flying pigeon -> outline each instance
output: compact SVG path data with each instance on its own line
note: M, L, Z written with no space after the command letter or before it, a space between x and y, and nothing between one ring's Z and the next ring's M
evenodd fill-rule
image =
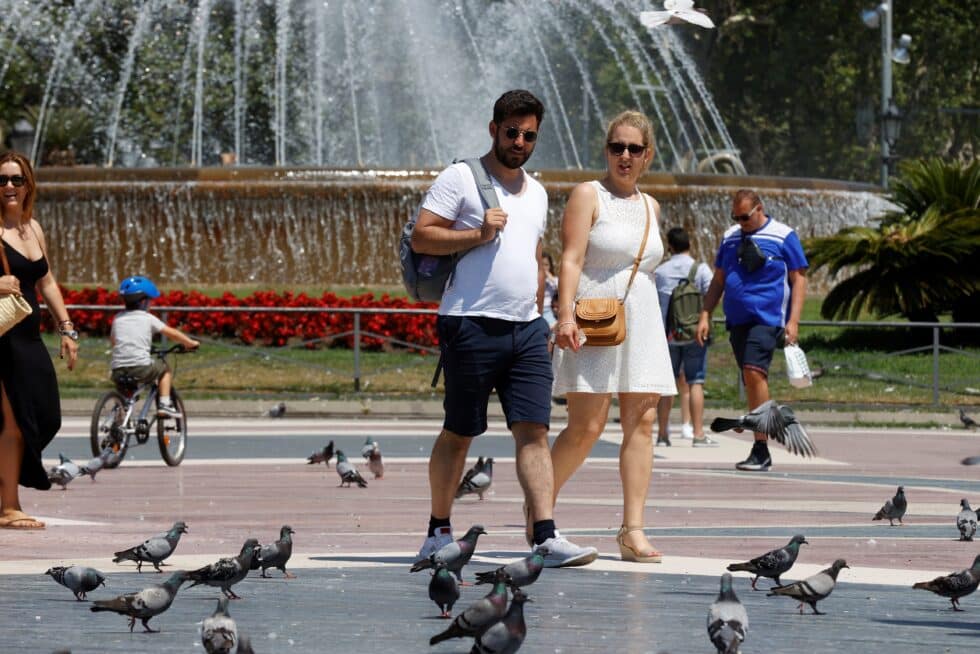
M125 560L131 560L137 562L137 571L141 572L142 562L150 562L157 571L162 573L160 563L170 556L174 551L180 539L181 534L187 533L187 526L182 520L174 523L171 529L164 534L152 537L146 540L142 544L129 549L114 553L113 562L118 563Z
M798 557L800 544L809 544L801 533L793 536L785 547L773 550L743 563L733 563L726 567L729 572L742 571L747 571L757 576L751 582L753 590L759 590L756 586L759 577L765 577L774 579L776 586L780 585L780 576L788 571L793 565Z
M965 413L963 409L959 407L959 416L960 420L964 427L964 428L973 430L977 429L979 425L978 425L977 421Z
M268 410L266 415L271 418L280 418L284 416L286 412L286 406L285 402L280 402Z
M708 29L716 27L713 22L701 9L695 9L693 0L664 0L664 11L649 11L641 12L639 16L640 21L646 28L653 28L669 24L682 24L686 22Z
M271 567L281 570L287 579L296 577L287 571L285 566L291 556L292 544L291 534L295 533L289 525L282 525L280 532L280 537L278 541L261 547L252 561L251 569L261 569L261 577L268 577L265 573L266 569Z
M157 632L150 628L148 622L151 618L162 613L168 609L173 601L180 587L187 579L187 573L183 571L176 571L164 584L154 585L134 593L122 595L110 600L96 600L90 608L91 612L111 611L123 615L129 616L129 626L132 633L136 619L140 619L146 632Z
M779 405L773 400L768 400L748 413L735 419L717 417L709 427L715 432L730 430L749 430L762 433L782 444L793 454L808 457L814 456L817 452L808 434L796 418L791 408L785 405Z
M451 618L450 611L460 595L459 587L455 578L446 567L444 563L440 562L435 565L435 569L428 587L429 598L441 609L441 618Z
M519 650L525 639L527 630L523 612L524 603L531 601L524 592L515 589L507 612L502 619L494 624L481 635L477 637L470 654L513 654Z
M710 606L707 617L707 631L711 642L716 648L718 654L736 654L747 633L749 624L746 610L733 591L731 574L725 573L721 575L720 591L716 599Z
M69 589L73 592L77 600L81 601L86 599L86 594L100 586L105 586L105 575L94 568L82 566L56 566L48 569L45 573L51 576L55 581Z
M462 582L461 570L470 560L474 552L479 536L487 533L482 525L472 525L463 537L442 547L430 556L417 561L409 571L414 572L435 567L440 562Z
M477 585L488 583L493 583L498 572L502 572L510 578L510 585L514 588L528 586L536 581L544 568L544 557L550 553L546 546L538 546L530 555L523 559L511 563L492 571L476 572Z
M376 441L370 436L368 436L361 450L361 455L366 461L369 457L376 444Z
M48 478L51 483L60 485L62 490L66 490L67 485L75 478L79 475L81 471L80 467L62 453L59 452L60 463L48 470Z
M830 595L835 587L838 574L841 568L850 568L843 559L836 559L830 567L804 580L783 586L777 586L771 589L767 596L781 595L790 597L799 601L799 611L802 616L804 604L809 604L816 615L824 614L816 609L816 603Z
M978 514L971 507L967 499L961 499L961 510L957 516L956 523L960 533L960 540L968 541L972 541L977 529Z
M384 465L381 452L378 443L374 441L373 447L368 456L368 468L373 474L375 479L380 479L384 477Z
M488 457L484 462L481 458L474 467L466 473L458 488L455 496L457 499L469 494L477 494L481 500L492 484L492 477L493 457Z
M430 639L430 646L448 639L466 637L478 637L504 616L507 611L508 586L506 577L502 573L498 573L493 589L484 597L473 603L457 616L448 628Z
M89 475L93 483L97 473L108 464L116 459L118 455L111 447L105 447L98 456L92 458L84 465L80 467L80 475Z
M928 590L938 595L949 598L954 611L963 611L959 607L959 599L973 593L980 584L980 555L978 555L970 568L939 577L927 582L919 582L914 584L912 588Z
M334 454L334 448L333 439L320 451L315 451L307 458L308 464L317 464L321 463L328 464Z
M246 540L238 556L223 558L211 564L187 573L188 579L194 582L191 587L204 584L220 588L225 595L232 599L242 599L232 591L231 587L244 579L251 567L253 559L258 549L258 541L253 538Z
M341 480L340 486L346 486L349 488L351 483L356 483L359 487L364 488L368 485L352 463L350 463L343 451L338 449L336 452L337 459L336 468L337 473Z
M894 526L894 520L898 520L901 526L903 524L902 519L907 509L907 501L905 495L903 486L899 486L894 497L886 501L885 503L872 518L873 521L885 519L889 520L890 526Z
M204 619L201 625L201 641L207 654L229 654L235 650L238 643L238 633L237 626L234 620L228 613L228 598L223 596L218 599L216 609L212 615Z

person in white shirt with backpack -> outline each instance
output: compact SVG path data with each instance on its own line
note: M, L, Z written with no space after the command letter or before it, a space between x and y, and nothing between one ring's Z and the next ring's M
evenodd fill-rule
M690 255L690 237L683 228L675 227L667 232L667 243L671 257L656 269L655 278L667 335L673 373L678 380L683 376L689 388L689 409L691 418L692 442L693 447L717 447L718 443L704 434L703 416L704 400L703 386L706 376L708 343L700 344L695 340L703 297L712 281L712 272L706 264L696 262ZM670 446L669 431L669 418L673 396L661 396L657 409L658 427L657 445Z

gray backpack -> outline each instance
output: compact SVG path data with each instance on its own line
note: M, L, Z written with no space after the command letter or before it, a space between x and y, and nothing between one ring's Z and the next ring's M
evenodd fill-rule
M421 203L402 230L399 245L399 254L403 283L410 297L417 301L432 302L440 302L446 287L454 272L458 261L474 248L448 255L428 255L415 252L411 246L411 236L416 224L421 207ZM465 159L461 161L467 164L473 175L481 198L486 209L499 207L499 203L488 173L479 159Z

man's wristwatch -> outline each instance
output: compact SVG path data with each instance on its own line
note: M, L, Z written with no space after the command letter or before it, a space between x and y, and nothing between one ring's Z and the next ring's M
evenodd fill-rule
M69 329L61 329L58 333L62 336L66 336L76 342L79 340L79 335L77 331L73 329L67 330Z

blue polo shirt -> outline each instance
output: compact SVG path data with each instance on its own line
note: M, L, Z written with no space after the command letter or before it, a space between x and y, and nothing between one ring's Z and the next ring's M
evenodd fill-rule
M780 327L785 326L791 295L787 271L807 269L808 263L796 232L788 226L767 216L767 222L756 231L743 233L739 225L735 225L726 230L715 261L715 267L725 272L725 284L723 305L727 326L758 324ZM765 265L750 274L738 261L738 248L743 238L751 238L766 257Z

